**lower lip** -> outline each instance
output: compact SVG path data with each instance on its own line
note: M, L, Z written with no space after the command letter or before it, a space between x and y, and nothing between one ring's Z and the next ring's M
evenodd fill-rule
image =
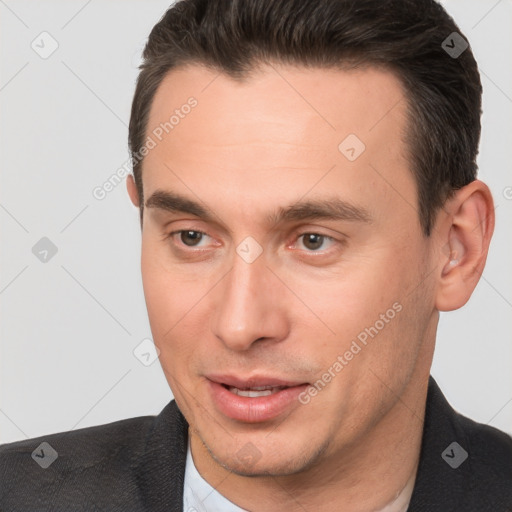
M220 384L209 380L210 392L214 402L221 413L230 418L239 421L250 423L257 423L272 420L287 410L294 403L298 403L298 396L309 386L307 384L286 388L270 395L258 397L248 397L236 395Z

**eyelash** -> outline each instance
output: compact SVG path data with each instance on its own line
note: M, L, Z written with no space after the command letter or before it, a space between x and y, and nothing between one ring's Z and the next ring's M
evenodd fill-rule
M327 235L320 232L311 231L307 231L299 234L294 238L298 240L306 235L317 235L333 243L341 243L332 237ZM174 238L174 235L180 234L185 232L189 232L198 233L204 236L209 236L208 234L200 230L192 229L183 229L179 230L173 231L164 236L165 240ZM188 246L181 244L179 248L187 252L201 252L201 250L194 249L194 247ZM322 255L330 250L319 251L311 250L305 250L306 253L313 255L317 254Z

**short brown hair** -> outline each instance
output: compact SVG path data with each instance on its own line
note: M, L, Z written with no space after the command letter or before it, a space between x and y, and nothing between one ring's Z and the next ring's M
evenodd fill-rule
M304 66L310 68L342 68L348 65L377 65L392 70L401 81L408 96L408 127L404 138L418 191L419 219L425 235L429 237L436 212L453 192L474 180L477 172L476 158L479 144L482 88L476 62L469 47L456 57L448 52L443 42L448 40L451 48L457 42L467 44L455 22L435 0L181 0L170 8L152 30L143 53L143 58L133 100L129 128L129 146L132 158L134 178L139 196L141 223L143 210L142 165L140 151L145 141L150 108L158 87L167 73L181 65L200 64L238 80L245 80L261 63L272 62Z

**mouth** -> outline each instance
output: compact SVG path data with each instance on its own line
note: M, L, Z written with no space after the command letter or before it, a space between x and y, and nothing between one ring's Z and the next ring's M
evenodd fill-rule
M260 423L272 420L285 413L295 405L299 405L298 397L310 384L303 382L293 382L271 377L258 376L244 379L236 376L216 375L209 375L207 381L211 398L216 409L224 416L230 419L247 423Z

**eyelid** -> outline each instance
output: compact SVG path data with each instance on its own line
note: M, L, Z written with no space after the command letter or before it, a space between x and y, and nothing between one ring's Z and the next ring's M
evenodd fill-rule
M178 233L180 233L190 231L203 234L204 235L211 236L207 233L199 229L187 228L182 228L184 229L180 229L172 231L164 235L167 237L170 237Z

